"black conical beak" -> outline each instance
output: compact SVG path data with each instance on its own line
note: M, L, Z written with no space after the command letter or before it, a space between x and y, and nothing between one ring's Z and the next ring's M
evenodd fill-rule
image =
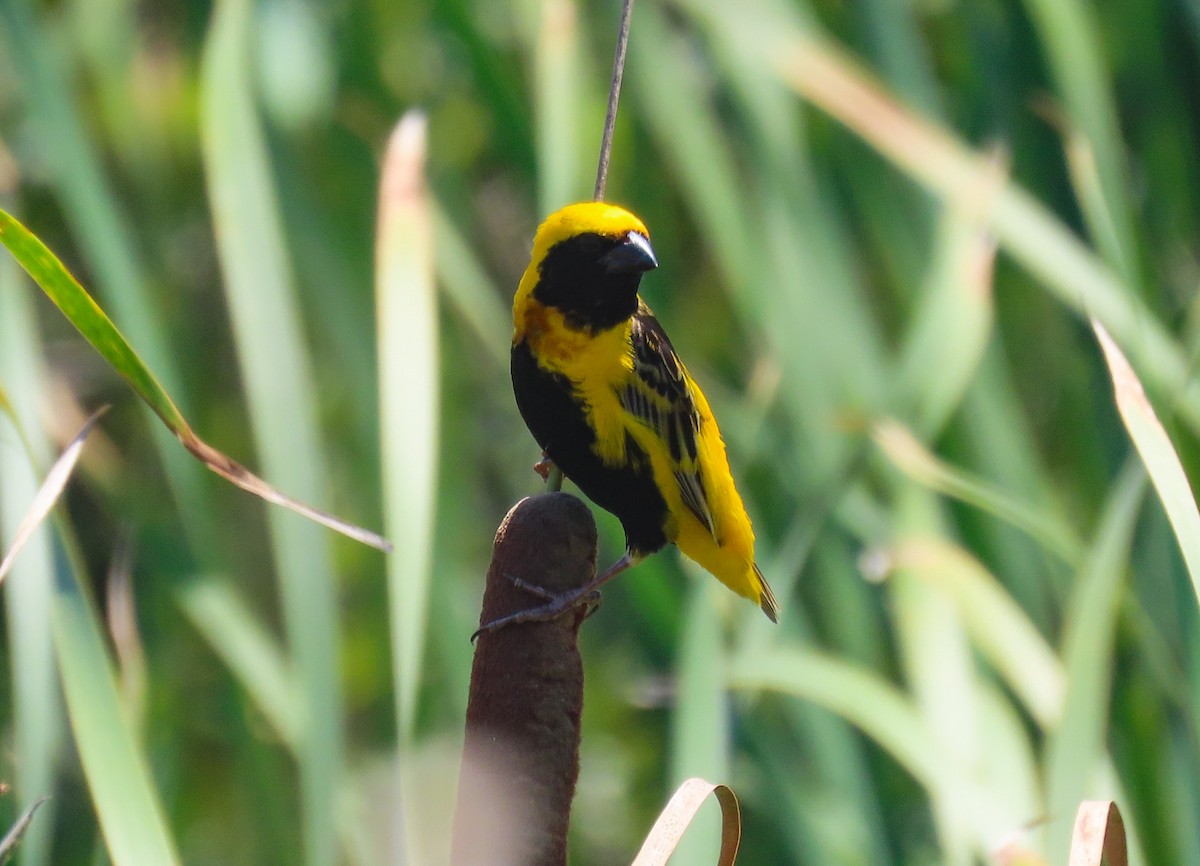
M658 262L648 239L638 232L629 232L621 243L602 257L601 261L609 273L620 274L629 274L640 273L658 268Z

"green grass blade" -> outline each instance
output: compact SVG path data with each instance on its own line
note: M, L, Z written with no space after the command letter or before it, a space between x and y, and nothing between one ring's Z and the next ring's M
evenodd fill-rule
M439 321L434 281L433 238L424 175L427 125L423 114L407 113L394 130L381 176L376 248L376 288L384 500L389 532L400 544L388 564L393 674L400 745L407 746L413 737L422 676L429 607L438 454L439 406Z
M108 649L94 604L82 586L74 557L67 554L62 543L56 543L54 596L52 629L71 728L113 866L167 866L180 863L145 757L135 741L130 720L126 717Z
M38 153L45 159L51 182L63 208L63 215L90 268L106 302L165 386L186 410L189 404L181 383L185 380L165 329L163 316L150 287L150 276L141 258L130 222L104 169L99 145L88 133L88 126L80 117L57 47L28 0L0 3L0 36L10 51L29 116L34 120L46 141ZM188 516L182 526L195 551L204 551L214 543L208 494L196 465L177 449L172 436L151 424L153 441L180 509ZM128 88L121 91L121 99L127 106L130 102ZM130 134L141 137L141 129Z
M752 657L738 657L732 660L727 674L729 687L736 689L777 692L810 701L837 714L873 739L923 786L930 789L937 784L943 771L937 743L923 720L908 699L876 675L837 658L807 650L787 648L758 652Z
M998 862L995 852L1001 840L1021 839L1033 849L1035 840L1021 838L1034 835L1028 829L1044 817L1045 809L1041 786L1039 757L1024 717L1012 704L1003 692L989 683L980 683L980 692L977 698L980 726L980 741L986 745L980 753L973 777L991 793L986 806L977 816L979 847Z
M1079 0L1025 0L1024 4L1040 36L1072 126L1077 128L1087 142L1092 155L1099 193L1097 206L1083 208L1094 240L1128 286L1138 287L1135 257L1134 221L1118 119L1102 49L1104 43L1093 6Z
M535 60L535 113L537 138L539 219L568 203L587 199L586 172L582 170L580 132L583 126L580 121L582 84L577 7L575 0L541 0L535 48L531 53Z
M653 4L638 7L637 41L655 46L655 51L631 50L627 58L629 86L643 118L665 155L667 167L679 176L681 191L702 233L712 244L706 252L713 258L728 285L735 288L752 274L747 209L731 151L707 102L699 70L688 62L687 48L669 28L661 10Z
M944 590L921 581L917 574L901 566L889 582L889 595L905 678L928 728L936 739L944 769L936 785L929 788L941 844L941 855L946 863L967 866L972 862L971 798L966 788L966 773L976 764L981 745L979 711L975 701L977 682L967 637L955 607Z
M1200 603L1200 516L1192 489L1178 455L1147 397L1137 376L1120 349L1100 324L1093 321L1093 328L1103 351L1113 384L1117 407L1165 510L1184 558L1197 598Z
M1024 531L1069 564L1077 565L1082 557L1082 544L1069 527L1052 515L1034 508L940 460L923 446L910 431L894 421L887 420L877 424L872 434L875 442L894 464L911 479L935 491L981 509Z
M936 116L939 112L939 90L924 42L924 35L919 20L919 10L909 5L893 3L886 0L866 0L863 7L868 42L878 60L878 65L884 77L893 84L906 102L926 114Z
M134 389L147 404L177 436L187 428L187 423L167 392L95 301L67 270L54 254L29 230L7 212L0 210L0 240L66 317L105 359Z
M507 377L510 353L511 314L507 306L500 300L501 295L468 243L439 202L433 199L430 203L434 235L437 239L435 246L435 258L440 286L449 304L478 338L490 359L503 368Z
M1046 730L1055 727L1061 718L1065 689L1065 681L1062 666L1051 647L1004 589L980 563L961 549L941 539L914 537L900 540L893 546L879 553L891 569L903 569L920 581L938 589L953 601L974 645L1024 704L1035 720Z
M10 676L12 748L20 758L15 767L14 792L19 803L28 804L55 792L55 770L65 730L50 628L53 575L53 563L48 530L34 535L4 586L6 636ZM50 448L29 420L36 418L47 381L33 309L33 295L23 283L16 264L3 260L0 264L0 380L11 385L11 394L0 388L0 534L0 549L11 544L25 508L37 491L38 479L33 467L50 463ZM21 848L24 866L43 866L50 862L51 832L58 805L53 801L44 806L44 813L27 831ZM24 453L17 443L25 443Z
M203 57L201 129L208 187L228 303L257 451L267 472L309 500L327 499L325 463L316 428L312 367L304 343L264 137L252 98L251 53L252 4L247 0L222 0L216 7ZM291 514L274 510L268 513L288 644L305 721L295 756L300 768L301 836L308 866L327 866L337 861L336 806L342 771L342 699L338 673L338 607L328 540Z
M138 257L132 231L110 182L103 173L101 157L74 105L72 96L50 40L36 20L29 0L0 3L0 38L5 38L18 69L30 114L38 120L49 143L44 150L53 180L64 205L64 213L89 260L112 308L139 344L153 368L159 371L171 392L180 393L182 379L154 304L143 265Z
M50 626L64 695L76 745L112 862L117 866L147 866L180 862L145 760L125 712L106 643L94 605L82 587L73 558L67 555L63 542L55 542L52 571L51 580ZM31 757L54 747L50 744L40 744ZM81 446L90 424L71 447Z
M294 677L277 642L258 621L230 585L213 577L201 577L191 581L180 591L179 602L184 612L233 674L280 738L294 750L301 747L304 727L303 710L294 686Z
M986 160L944 130L907 111L839 49L817 36L759 18L753 26L740 26L736 35L743 48L770 58L780 74L797 92L846 125L904 171L941 198L970 207L991 171ZM1200 430L1200 382L1190 375L1190 363L1168 332L1122 280L1026 190L1011 182L996 191L982 216L1003 247L1067 307L1098 320L1141 361L1148 376L1166 392L1180 395L1180 414L1194 430Z
M727 600L715 595L725 591L699 572L690 583L679 653L676 700L671 713L671 748L669 784L672 788L695 776L717 781L731 779L729 756L728 708L724 681L716 673L724 667L723 639L718 605ZM712 858L707 852L719 850L720 826L714 810L705 809L706 813L681 842L677 850L680 863L700 863Z
M9 214L0 209L0 240L85 338L133 388L185 447L213 471L245 490L366 544L385 551L390 550L390 543L378 535L311 507L279 491L199 438L193 431L154 374L142 361L104 312L47 247L31 232Z
M915 428L928 438L939 434L962 399L975 374L991 335L993 318L992 279L996 244L986 230L952 209L947 209L940 222L932 264L900 353L897 384ZM1004 182L998 168L994 186ZM990 193L984 189L979 195L985 199Z
M1127 466L1113 488L1089 554L1077 578L1065 621L1062 654L1066 674L1067 688L1061 724L1047 735L1045 772L1049 820L1049 852L1052 862L1066 862L1072 821L1077 804L1094 790L1104 751L1108 726L1118 605L1135 523L1145 492L1145 476L1139 465Z

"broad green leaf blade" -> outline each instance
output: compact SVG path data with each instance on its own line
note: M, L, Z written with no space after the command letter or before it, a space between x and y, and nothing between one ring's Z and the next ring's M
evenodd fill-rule
M1200 603L1200 515L1191 486L1176 451L1150 403L1136 374L1120 349L1099 322L1093 320L1092 325L1103 351L1113 384L1117 407L1165 510L1183 555L1197 598Z
M659 817L631 866L665 866L676 848L699 808L711 793L715 795L721 808L722 818L721 844L717 861L718 866L733 866L740 843L741 833L740 807L733 790L724 785L711 783L699 778L691 778L681 784Z
M131 386L188 450L215 472L240 487L270 502L280 505L358 541L388 552L391 544L379 535L353 525L281 493L245 468L206 443L195 434L160 383L93 299L46 246L17 220L0 209L0 240L77 329Z
M430 594L431 562L438 454L439 400L439 321L433 273L433 233L424 176L427 125L424 116L413 111L400 120L389 143L381 180L376 246L376 288L384 500L389 533L400 542L388 565L393 673L400 743L408 745L413 733L420 686Z
M66 486L81 453L84 444L94 425L107 410L106 405L89 417L83 427L63 451L45 478L21 523L17 528L8 550L0 564L0 583L4 579L21 549L53 508Z

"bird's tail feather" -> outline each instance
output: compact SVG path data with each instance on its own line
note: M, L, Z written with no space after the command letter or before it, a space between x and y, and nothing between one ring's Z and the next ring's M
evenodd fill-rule
M767 617L773 622L778 622L779 607L771 589L765 580L757 564L753 564L753 569L758 580L760 595L759 601L760 607Z

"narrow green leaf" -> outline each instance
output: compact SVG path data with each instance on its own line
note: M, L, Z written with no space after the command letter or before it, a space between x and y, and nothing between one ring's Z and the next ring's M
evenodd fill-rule
M190 582L180 591L179 602L184 612L233 674L282 741L294 750L301 748L304 725L303 707L296 692L293 675L281 648L228 584L212 577L199 577Z
M1150 403L1136 374L1120 349L1100 323L1093 320L1092 325L1104 354L1113 384L1117 407L1165 510L1179 545L1197 597L1200 603L1200 515L1191 486L1176 451Z
M133 737L131 721L126 717L107 645L94 604L81 585L75 557L66 552L63 541L55 544L55 579L52 628L69 719L101 829L114 866L143 866L180 864L144 755Z
M703 574L697 574L690 584L678 656L677 691L671 714L670 784L677 785L694 776L716 779L731 779L729 760L728 706L725 681L712 674L725 666L719 605L728 600L716 594L726 592ZM720 829L714 820L703 820L679 845L680 863L697 863L711 859L710 851L716 850Z
M811 701L840 716L872 738L918 781L927 788L936 785L943 770L937 742L909 700L881 678L859 667L828 655L796 648L756 651L753 657L739 656L731 662L727 675L730 688L774 691Z
M535 60L535 113L537 125L537 152L539 167L538 207L540 216L544 216L568 203L587 199L586 174L582 169L580 135L581 87L578 9L575 0L541 0L538 30L532 55Z
M386 522L399 547L388 563L393 672L400 743L409 744L413 734L421 681L430 592L432 546L438 454L439 402L439 321L434 280L433 237L424 177L426 122L423 115L412 111L399 122L390 141L381 177L376 246L376 289L383 472Z
M103 311L50 250L31 232L7 212L0 210L0 240L73 325L131 386L176 435L187 428L187 423L165 390Z
M944 129L910 112L836 46L809 30L801 31L785 16L756 3L755 13L728 20L726 30L742 51L764 59L799 94L846 125L879 152L939 197L967 208L977 206L991 170L987 160ZM1066 306L1080 314L1094 316L1120 341L1136 349L1146 372L1165 392L1180 395L1180 414L1194 430L1200 431L1200 381L1191 375L1190 363L1168 332L1128 285L1025 189L1010 181L988 198L980 215L1002 246ZM707 0L685 0L701 14L711 13Z
M926 725L937 740L943 771L929 790L945 864L972 865L973 829L972 798L968 785L969 774L978 764L981 728L976 700L978 686L967 635L953 602L942 588L921 581L915 571L900 566L889 582L889 595L905 679Z
M508 374L510 351L511 315L507 306L500 300L501 293L489 276L474 251L439 203L431 198L430 205L434 236L438 239L434 251L439 282L449 304L474 333L492 360Z
M385 551L392 549L390 543L376 534L348 523L279 492L245 468L201 440L193 431L160 383L93 299L46 246L17 220L0 209L0 240L77 329L131 386L188 450L212 470L238 486L275 504L281 505L356 540Z
M980 363L991 332L993 316L992 279L996 243L987 230L978 224L978 217L968 217L949 206L942 215L928 276L900 353L897 386L906 402L915 427L926 437L937 436L957 408ZM1005 181L1001 168L997 167L992 182L992 191ZM993 193L985 189L979 193L982 199Z
M14 767L14 792L23 804L55 792L55 776L66 729L58 681L51 626L53 567L50 532L39 532L30 540L3 587L11 701L12 750L21 757ZM0 442L13 447L0 447L0 547L10 544L29 502L35 497L39 481L35 467L43 467L51 463L51 447L35 424L48 381L34 311L34 296L28 289L14 260L0 260L0 378L12 384L10 393L0 387ZM45 866L49 864L57 802L44 805L42 817L28 829L21 847L23 866Z
M877 424L872 434L875 442L894 464L911 479L933 490L979 508L1021 529L1069 564L1077 564L1082 558L1082 545L1071 530L1053 516L1030 506L938 459L921 444L911 432L897 422L886 420Z
M49 622L71 727L103 835L114 866L145 866L180 862L149 772L125 712L98 614L79 577L78 560L67 551L70 539L60 520L60 536L53 545L52 581ZM78 451L96 418L95 414L67 451Z
M922 582L937 588L953 600L973 643L1024 704L1030 713L1045 730L1055 727L1060 720L1065 692L1064 673L1054 651L1007 592L985 568L965 551L943 540L932 537L903 538L885 550L876 552L890 568L903 569Z
M1103 49L1105 43L1095 8L1082 0L1025 0L1024 4L1035 27L1064 103L1071 126L1086 143L1095 179L1095 194L1083 198L1083 211L1094 240L1126 284L1137 288L1136 241L1128 175L1122 150L1122 136Z
M1067 689L1061 724L1047 734L1045 772L1048 806L1051 862L1066 862L1071 830L1070 822L1077 804L1094 790L1100 771L1108 727L1118 607L1135 523L1144 496L1146 477L1139 464L1127 465L1111 492L1087 560L1078 575L1067 610L1062 655L1066 672Z
M327 463L319 438L313 364L306 347L265 134L253 99L252 50L254 4L249 0L221 0L216 5L205 46L201 74L201 132L206 179L226 297L257 452L266 472L311 501L328 498ZM340 650L337 594L329 539L286 512L271 510L268 516L288 646L303 714L299 748L293 753L299 765L300 834L307 866L329 866L337 861L336 803L343 773L343 701L339 672Z

